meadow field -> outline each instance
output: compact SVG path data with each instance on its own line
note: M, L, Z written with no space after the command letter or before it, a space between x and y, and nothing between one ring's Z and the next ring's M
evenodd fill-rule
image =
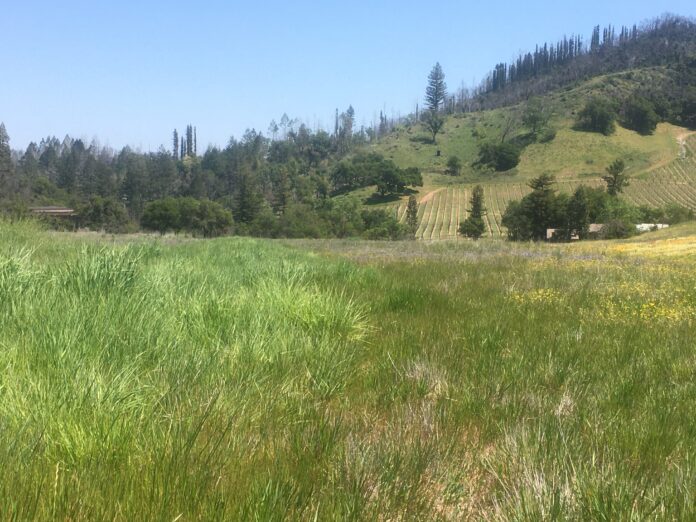
M696 225L686 224L624 241L564 245L510 244L500 240L375 242L340 240L275 241L240 238L200 240L178 237L80 235L44 231L32 222L0 223L0 520L25 520L690 520L696 518L696 351Z

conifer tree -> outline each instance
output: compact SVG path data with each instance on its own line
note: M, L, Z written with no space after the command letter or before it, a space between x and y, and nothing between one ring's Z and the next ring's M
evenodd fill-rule
M188 124L186 130L186 147L185 151L187 156L193 156L193 129L192 125Z
M439 62L435 64L428 77L428 84L426 88L426 94L425 98L429 109L434 112L438 111L445 101L446 97L446 90L445 75Z
M0 197L7 194L10 191L13 174L13 166L11 156L11 151L9 143L10 139L5 127L4 123L0 123Z
M415 235L418 227L418 204L415 196L409 196L406 213L406 223L411 234Z
M172 141L173 145L173 158L176 160L180 159L179 158L179 142L178 133L176 129L175 130L174 128Z
M469 216L460 224L459 232L466 237L476 240L482 236L485 230L485 226L483 219L486 212L484 204L484 193L482 185L476 185L473 190L470 202L471 207Z

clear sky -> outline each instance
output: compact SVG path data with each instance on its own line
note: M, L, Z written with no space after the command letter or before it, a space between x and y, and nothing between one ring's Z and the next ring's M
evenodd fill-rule
M408 114L423 95L427 75L437 60L442 64L450 90L480 81L496 62L510 60L520 51L532 50L535 44L573 34L589 35L594 24L630 25L667 12L689 16L696 15L696 1L588 0L577 2L521 1L516 2L454 1L429 2L358 0L343 2L275 1L262 2L125 0L115 1L5 1L0 9L0 120L6 124L13 148L20 148L47 135L69 135L119 148L127 144L145 151L169 145L172 129L183 131L188 122L197 126L199 151L209 144L224 145L232 135L240 137L248 127L266 132L271 119L279 120L284 112L314 126L332 127L334 110L355 106L357 125L368 125L382 108L390 115Z

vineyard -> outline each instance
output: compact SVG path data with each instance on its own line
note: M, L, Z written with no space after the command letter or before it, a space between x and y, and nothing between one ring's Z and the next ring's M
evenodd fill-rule
M696 210L696 134L683 142L682 151L679 158L649 172L643 177L632 179L624 194L628 201L638 205L661 206L672 203ZM424 195L419 202L417 239L428 240L458 239L457 228L467 215L472 186L466 185L438 188ZM502 225L502 216L509 202L520 199L530 191L525 182L484 184L485 204L487 211L484 219L488 237L498 237L506 234ZM597 178L582 180L559 180L555 186L559 191L571 193L581 184L593 187L603 186L602 179ZM400 222L405 222L407 202L402 200L393 210Z

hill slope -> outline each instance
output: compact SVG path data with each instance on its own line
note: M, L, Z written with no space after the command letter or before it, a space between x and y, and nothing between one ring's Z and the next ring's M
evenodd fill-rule
M533 143L523 149L518 167L506 172L493 173L475 168L479 145L487 141L499 141L506 127L510 126L509 140L522 140L528 131L521 126L520 119L524 104L475 113L454 115L447 118L444 131L437 139L437 144L428 143L426 131L420 125L402 126L376 144L372 149L391 159L400 166L416 165L424 171L424 186L418 190L421 222L416 237L423 239L455 239L458 224L465 216L473 183L483 183L488 208L487 227L490 235L502 235L504 231L500 222L508 201L521 198L528 190L526 184L528 180L543 173L556 175L559 190L572 191L580 184L602 186L601 178L607 165L619 157L625 161L633 181L624 195L630 202L655 206L673 203L696 210L696 165L694 155L696 140L688 129L665 123L660 124L652 135L644 136L619 126L611 137L573 129L575 115L589 98L597 96L620 100L645 84L659 84L670 72L660 67L601 76L576 86L552 93L542 98L543 107L551 114L550 124L556 131L555 138L548 143ZM458 156L464 164L461 176L454 177L444 174L449 156ZM399 218L405 219L405 197L393 206Z

